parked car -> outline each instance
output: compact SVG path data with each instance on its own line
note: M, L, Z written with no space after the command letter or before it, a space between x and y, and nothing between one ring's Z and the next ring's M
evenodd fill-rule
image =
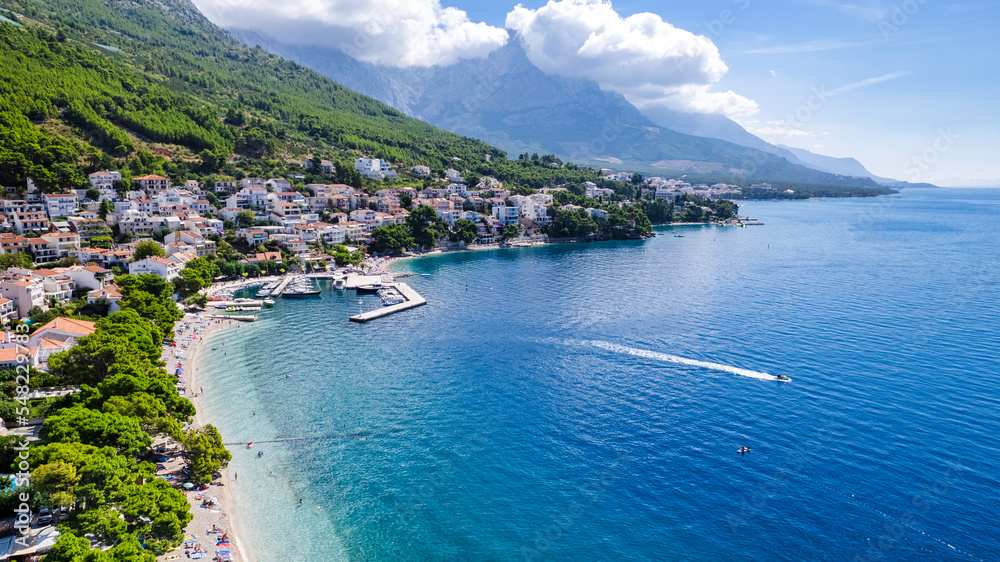
M37 518L37 524L42 525L48 525L52 523L53 517L50 508L44 507L39 510Z

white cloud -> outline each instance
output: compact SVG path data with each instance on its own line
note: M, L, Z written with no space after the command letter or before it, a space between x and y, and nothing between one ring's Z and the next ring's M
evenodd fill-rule
M463 59L481 57L504 45L509 37L506 30L469 20L465 11L452 7L443 7L439 0L368 0L361 2L350 0L194 0L207 17L218 25L256 30L285 43L324 46L341 50L361 61L396 67L448 65Z
M606 90L620 93L639 108L660 105L686 112L721 113L735 117L743 117L758 112L757 103L732 91L715 92L711 89L728 70L712 40L675 27L653 13L639 13L623 19L607 0L551 0L544 6L535 10L518 5L507 16L506 27L516 32L530 60L543 71L560 75L595 80Z
M776 78L777 77L777 73L775 70L771 70L768 72L772 75L771 76Z

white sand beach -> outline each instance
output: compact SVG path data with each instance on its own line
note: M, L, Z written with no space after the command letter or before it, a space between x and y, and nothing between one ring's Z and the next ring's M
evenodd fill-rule
M185 544L157 559L166 561L204 558L215 559L217 551L228 551L233 561L250 562L256 560L245 534L238 533L238 508L233 499L230 491L232 486L239 485L237 477L224 468L221 472L221 477L203 490L193 489L184 491L191 505L191 511L194 516L185 531ZM198 360L204 351L204 344L212 334L223 329L233 329L249 325L203 313L185 315L175 328L175 346L164 347L163 359L169 372L176 372L180 368L178 387L193 403L197 410L191 428L198 428L211 421L205 419L201 406L202 391L198 381ZM162 464L162 469L158 469L158 475L170 475L182 481L181 470L185 463L182 457L177 456Z

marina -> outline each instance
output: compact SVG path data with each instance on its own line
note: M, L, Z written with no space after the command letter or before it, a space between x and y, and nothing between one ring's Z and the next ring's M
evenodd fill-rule
M403 302L380 308L350 317L350 321L357 323L365 323L372 320L389 316L395 313L425 305L427 301L405 283L392 283L387 285L383 286L383 290L391 288L397 291Z
M284 298L301 298L317 296L320 294L320 290L316 289L315 285L313 280L305 276L296 276L290 283L286 283L287 286L281 294Z
M410 277L410 273L393 274L386 270L387 261L379 258L372 258L360 267L350 266L336 270L307 273L295 273L227 283L218 285L206 293L211 299L206 306L217 311L219 317L250 322L258 320L257 315L233 315L240 313L255 312L274 307L277 297L297 299L321 296L322 290L316 285L316 281L331 281L334 290L354 289L359 295L369 294L378 296L382 303L382 307L350 317L351 322L363 323L426 304L426 300L406 284L396 282L397 278ZM254 298L235 297L241 291L249 292Z

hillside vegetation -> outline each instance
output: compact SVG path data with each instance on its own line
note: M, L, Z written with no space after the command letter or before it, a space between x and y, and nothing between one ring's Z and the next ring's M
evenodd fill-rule
M163 172L177 178L223 172L261 175L284 171L284 160L314 154L329 159L363 154L401 163L448 167L456 156L464 162L485 162L484 153L503 157L503 152L482 142L442 131L341 86L306 69L255 48L243 47L205 19L192 5L172 0L153 3L112 0L105 4L90 0L31 1L1 0L8 18L21 22L22 27L0 22L0 185L21 185L29 175L44 189L84 186L85 172L116 167L135 173Z

